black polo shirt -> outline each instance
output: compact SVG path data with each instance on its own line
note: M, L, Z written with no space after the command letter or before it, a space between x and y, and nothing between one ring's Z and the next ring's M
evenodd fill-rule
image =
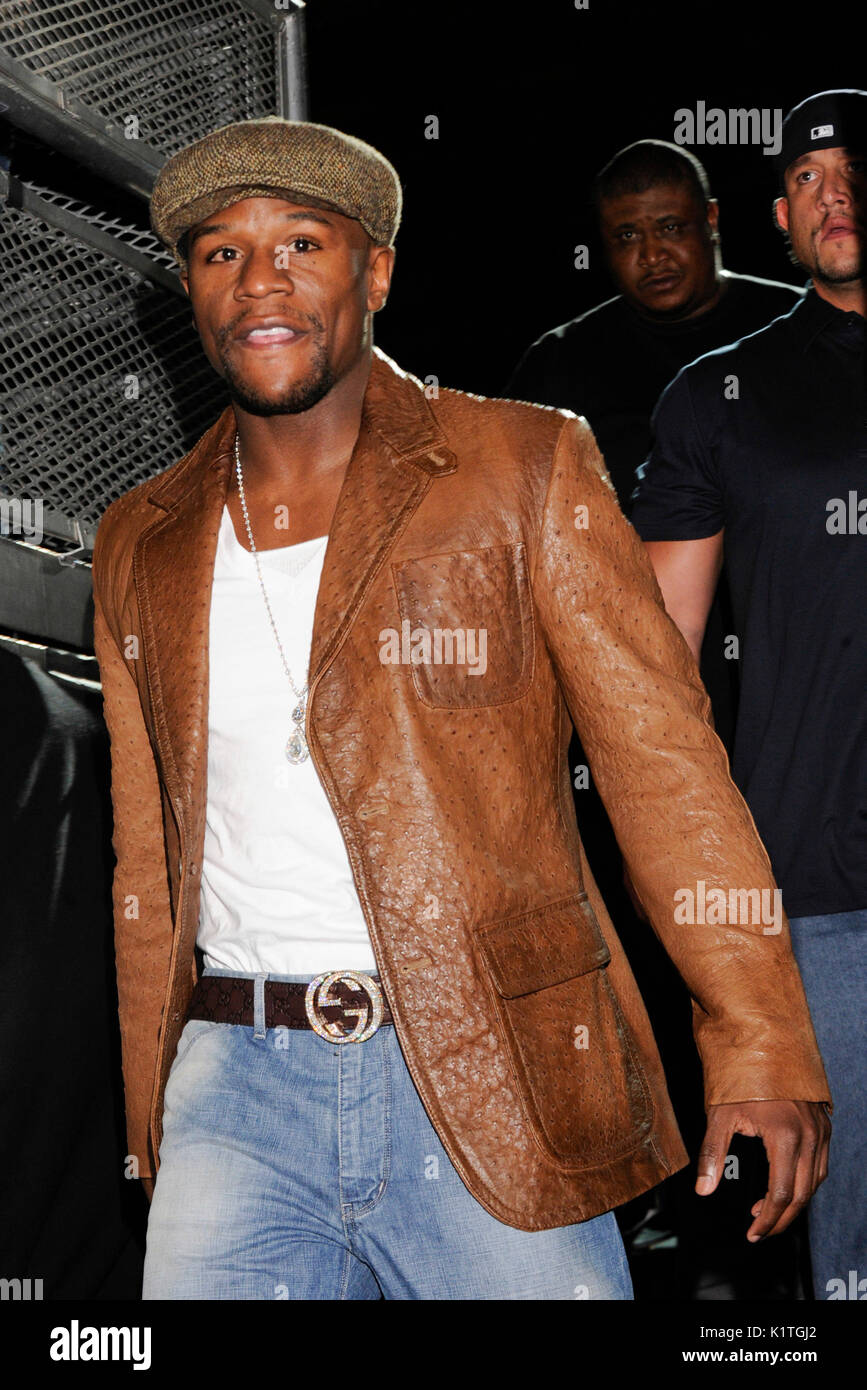
M793 311L734 345L710 353L683 369L662 396L653 418L654 446L644 467L631 519L645 541L709 538L724 527L726 564L740 649L740 699L732 773L748 804L768 850L790 917L867 908L867 334L865 318L832 307L812 289Z

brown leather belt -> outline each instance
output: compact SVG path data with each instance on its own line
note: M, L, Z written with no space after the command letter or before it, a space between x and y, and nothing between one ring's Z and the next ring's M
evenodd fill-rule
M383 1024L393 1024L393 1019L378 976L352 970L324 972L308 983L264 980L265 1028L311 1029L330 1042L339 1043L365 1041ZM255 1024L254 998L255 982L253 978L201 975L193 991L186 1018L251 1026Z

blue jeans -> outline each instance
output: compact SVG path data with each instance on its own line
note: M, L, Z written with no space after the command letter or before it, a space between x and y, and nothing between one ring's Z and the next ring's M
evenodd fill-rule
M159 1169L149 1216L143 1295L144 1300L543 1299L632 1299L632 1287L624 1249L613 1211L579 1224L538 1232L524 1232L496 1220L469 1193L447 1156L417 1094L392 1025L384 1025L363 1043L333 1044L311 1030L265 1029L262 1012L257 1027L192 1020L185 1025L167 1083ZM312 976L274 976L269 978L308 981Z
M808 1223L815 1298L852 1297L851 1290L867 1277L867 1087L863 1043L867 1013L867 909L826 915L790 919L793 950L801 973L834 1104L828 1176L810 1203ZM866 1281L858 1297L865 1297Z

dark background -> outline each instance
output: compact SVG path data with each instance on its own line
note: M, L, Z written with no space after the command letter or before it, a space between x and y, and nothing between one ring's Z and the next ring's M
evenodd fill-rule
M521 6L490 3L422 5L386 0L361 5L340 0L308 0L307 23L310 118L368 139L394 163L405 187L392 294L376 325L377 343L404 367L422 377L434 372L441 384L490 395L500 394L517 359L530 340L612 294L593 235L588 196L591 177L622 146L640 138L673 139L675 110L704 100L708 106L789 108L813 92L835 86L865 86L863 44L856 37L855 8L775 3L625 3L621 0L590 0L589 11L575 10L573 0L542 0ZM756 147L696 146L720 203L723 261L728 269L803 284L770 217L775 188L772 159ZM590 245L590 270L573 269L573 247ZM439 116L439 140L425 139L425 117Z

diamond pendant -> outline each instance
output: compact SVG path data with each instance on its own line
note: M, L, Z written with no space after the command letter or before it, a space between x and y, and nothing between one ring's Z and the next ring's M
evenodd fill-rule
M291 764L296 765L306 760L309 755L309 750L304 732L305 714L305 703L302 698L293 710L291 716L296 726L286 745L285 751L287 759Z

